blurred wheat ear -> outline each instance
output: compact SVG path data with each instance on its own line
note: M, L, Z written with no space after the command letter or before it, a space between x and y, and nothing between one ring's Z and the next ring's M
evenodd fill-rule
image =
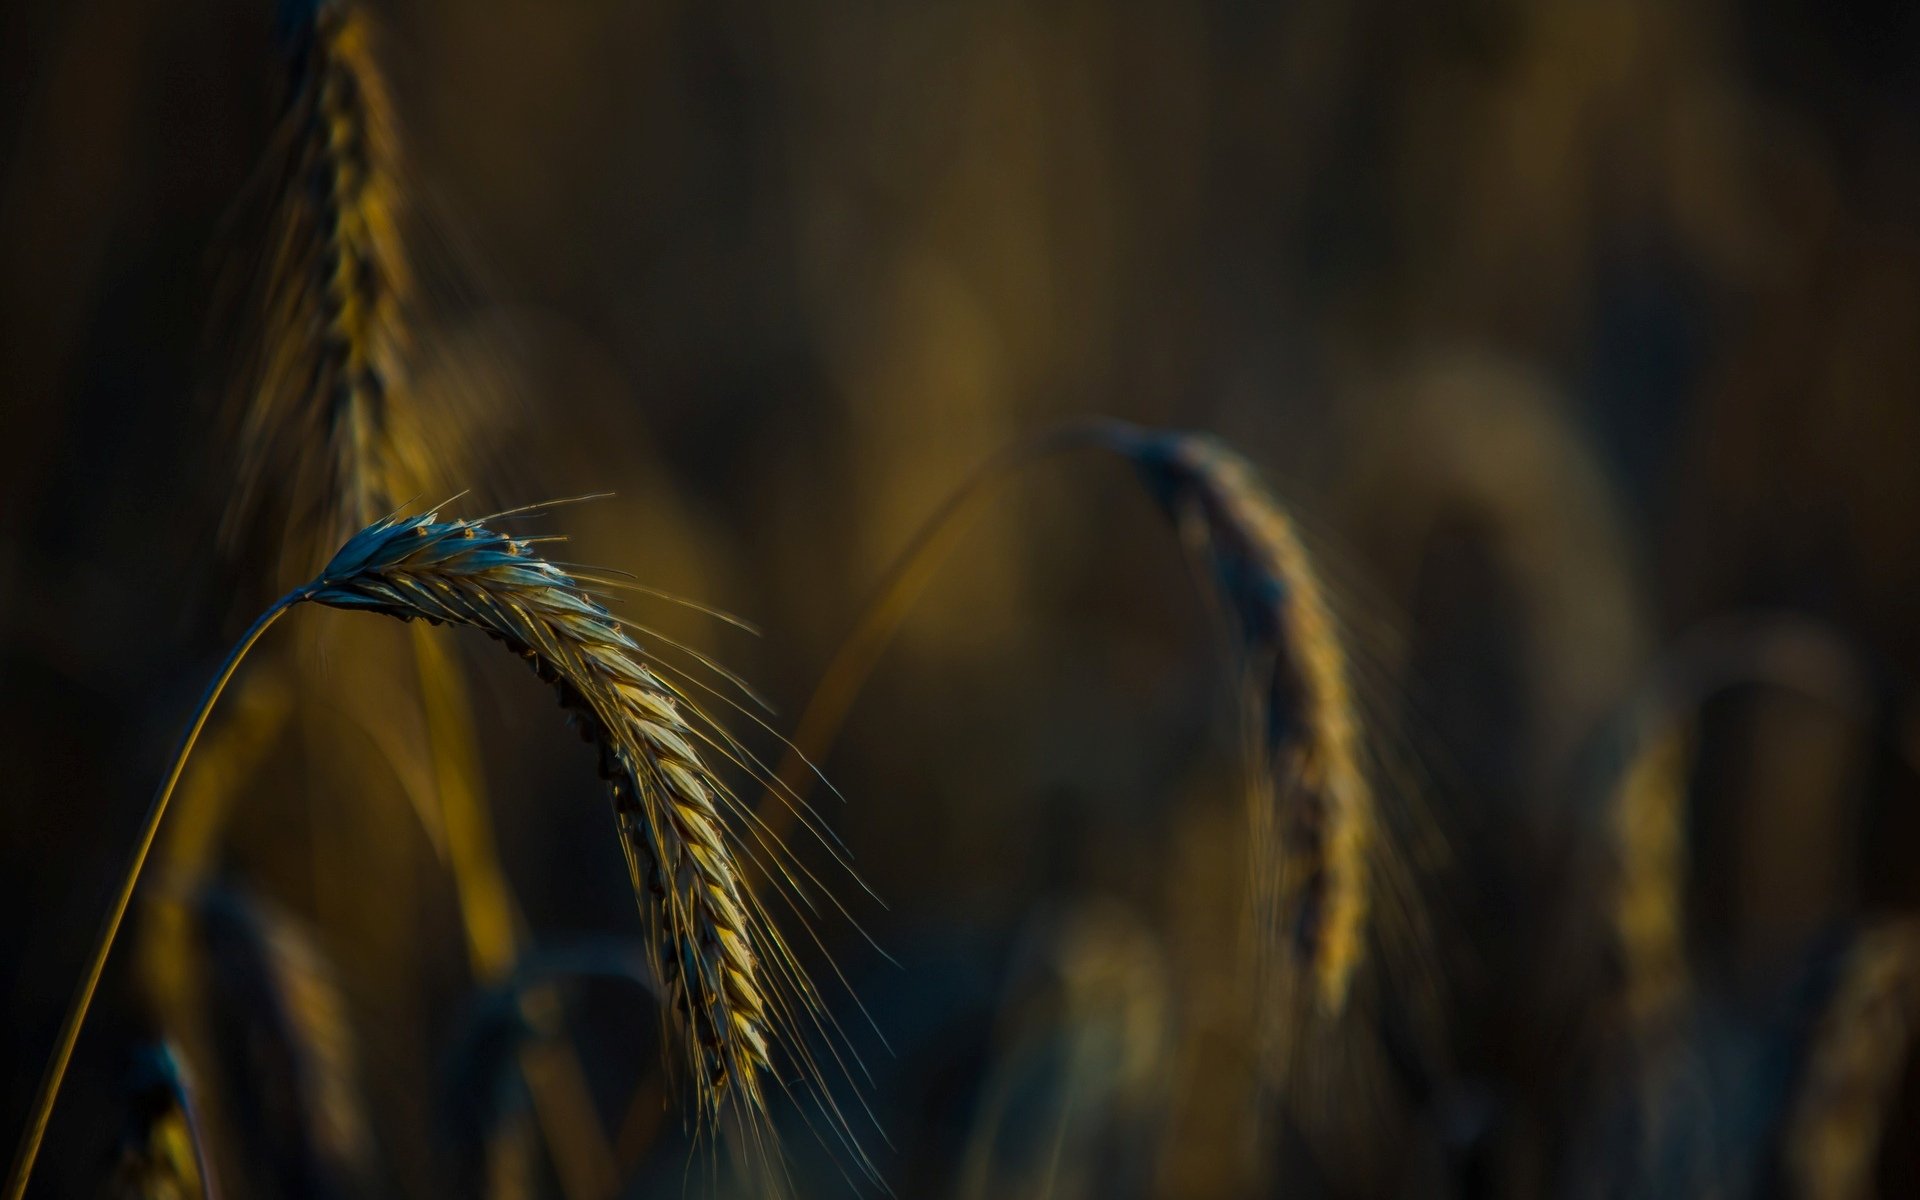
M318 576L270 606L234 649L209 689L150 811L130 866L63 1027L15 1166L9 1196L22 1196L78 1034L170 798L209 713L247 652L279 617L302 602L477 628L521 656L555 689L585 738L599 749L601 775L608 781L621 846L644 918L655 969L685 1036L697 1118L716 1125L724 1107L744 1125L754 1156L778 1164L778 1147L768 1116L766 1087L811 1089L836 1141L862 1172L876 1178L808 1045L809 1033L827 1037L833 1018L759 900L742 880L738 852L756 853L732 831L722 810L741 808L698 747L744 765L753 761L728 734L651 667L624 627L584 586L604 581L570 574L535 553L534 544L551 538L514 539L479 521L441 521L431 513L378 521L350 538ZM812 878L784 846L755 832L755 843L792 900L809 902L795 873ZM790 1079L773 1071L776 1053L791 1059L799 1074ZM489 522L527 515L530 509L487 517Z
M1683 892L1688 871L1684 815L1690 753L1687 729L1670 727L1653 731L1644 738L1621 778L1610 813L1616 856L1616 876L1611 904L1614 933L1622 963L1627 1019L1641 1037L1651 1036L1671 1020L1691 989L1684 933L1686 902Z
M1372 860L1380 849L1374 797L1364 766L1366 755L1341 634L1309 556L1286 513L1245 460L1212 436L1146 430L1117 421L1094 419L1053 427L1003 450L981 466L930 517L895 562L828 669L800 718L793 749L780 771L781 791L804 788L807 762L822 757L893 631L926 581L967 503L1015 468L1062 450L1095 447L1127 459L1209 573L1239 651L1237 666L1244 684L1254 899L1262 977L1292 1018L1340 1015L1366 947Z
M1846 951L1833 988L1812 1034L1784 1139L1783 1156L1789 1195L1826 1200L1864 1200L1877 1194L1875 1171L1879 1151L1920 1029L1920 921L1908 918L1886 921L1860 931Z
M1260 953L1275 955L1270 982L1260 990L1295 1011L1306 994L1321 1017L1337 1016L1344 1008L1366 945L1371 866L1377 831L1374 796L1365 771L1362 735L1341 635L1317 574L1291 520L1245 460L1214 437L1108 427L1109 444L1130 459L1183 538L1212 576L1219 602L1238 642L1247 700L1248 782L1255 915Z
M1702 707L1717 695L1742 686L1798 695L1843 714L1862 715L1870 704L1862 668L1843 639L1817 623L1780 614L1750 613L1724 617L1695 629L1664 651L1657 669L1619 716L1625 745L1622 767L1609 789L1606 814L1612 876L1607 898L1611 936L1620 962L1625 1017L1643 1052L1652 1054L1695 990L1687 934L1687 889L1695 852L1688 839L1692 743Z
M508 1065L517 1061L520 1081L529 1084L526 1045L542 1040L544 1031L527 1014L530 996L564 997L568 986L591 980L619 982L643 992L653 1004L661 1004L661 993L645 943L620 939L589 939L559 945L531 947L503 980L478 990L466 1003L452 1040L441 1081L440 1100L443 1122L463 1151L453 1186L462 1193L498 1197L533 1194L529 1165L519 1160L502 1120L518 1103ZM627 1152L615 1161L629 1169L645 1149L659 1121L658 1092L651 1107L641 1106L645 1126L637 1130L631 1146L625 1129L621 1140Z
M329 1196L363 1194L372 1179L374 1139L365 1119L354 1032L329 965L302 926L266 902L229 888L206 888L189 902L211 979L210 1007L229 1081L226 1092L255 1187L277 1194Z
M267 169L274 183L259 276L247 293L257 323L246 349L251 358L229 403L243 458L224 529L230 543L256 534L280 553L284 583L305 577L332 546L433 479L463 441L455 412L432 439L407 389L416 284L404 236L408 190L391 99L375 55L376 34L358 0L319 0L282 6L282 31L288 62L288 98Z

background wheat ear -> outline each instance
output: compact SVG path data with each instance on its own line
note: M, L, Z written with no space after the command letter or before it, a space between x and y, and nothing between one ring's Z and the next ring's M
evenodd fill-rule
M1115 900L1098 898L1042 910L1029 920L1015 952L1000 1005L991 1064L975 1109L956 1197L965 1200L1010 1196L1100 1197L1112 1200L1155 1194L1168 1090L1173 1082L1171 996L1167 962L1155 935L1136 911Z
M189 901L208 978L207 995L224 1086L221 1090L252 1188L260 1193L345 1195L364 1190L375 1177L374 1138L366 1123L355 1034L331 967L300 923L264 900L228 887L209 887Z
M1902 917L1869 925L1850 938L1823 1008L1813 1026L1780 1150L1788 1194L1810 1200L1862 1200L1879 1194L1875 1171L1881 1146L1906 1077L1920 1029L1920 921Z
M1056 425L1002 449L970 474L919 529L831 663L801 718L796 741L812 757L823 752L887 641L927 579L967 503L1016 468L1064 450L1097 448L1127 460L1192 552L1233 646L1229 657L1240 684L1246 833L1236 840L1245 855L1252 929L1243 945L1253 978L1243 1023L1256 1083L1278 1081L1317 1137L1374 1120L1399 1106L1383 1092L1389 1069L1373 1011L1357 1013L1353 995L1376 938L1374 910L1382 895L1412 972L1403 981L1420 1056L1433 1052L1435 970L1424 943L1425 917L1408 874L1393 857L1368 770L1373 756L1360 715L1343 628L1294 520L1243 458L1210 436L1153 430L1097 418ZM781 776L797 778L791 759ZM1356 1159L1341 1170L1365 1170Z
M1219 440L1202 435L1155 433L1115 424L1102 433L1107 442L1136 466L1144 483L1208 572L1239 652L1247 698L1248 797L1255 915L1263 960L1272 962L1271 994L1295 1008L1307 997L1312 1011L1331 1018L1344 1010L1365 951L1378 829L1373 789L1366 774L1363 738L1341 633L1314 566L1290 518L1247 462Z

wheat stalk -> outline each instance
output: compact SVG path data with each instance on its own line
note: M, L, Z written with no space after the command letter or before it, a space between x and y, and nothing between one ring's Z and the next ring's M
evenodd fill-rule
M739 810L736 799L704 760L700 744L733 759L738 746L652 668L624 627L586 588L595 577L572 575L535 553L532 540L514 539L480 521L444 520L432 513L381 520L352 536L314 580L282 597L255 621L218 673L148 814L136 851L61 1032L13 1170L9 1200L22 1196L84 1017L175 786L210 711L246 653L281 615L302 602L477 628L524 657L557 691L586 738L598 747L632 884L641 903L657 975L685 1029L698 1118L716 1122L725 1103L747 1124L757 1151L770 1152L765 1080L787 1089L791 1082L771 1073L776 1043L799 1064L840 1142L870 1176L872 1172L805 1042L809 1031L825 1035L831 1022L806 974L741 876L737 851L743 844L729 830L722 809ZM798 881L784 869L777 877L803 898ZM786 847L762 841L761 854L778 857Z

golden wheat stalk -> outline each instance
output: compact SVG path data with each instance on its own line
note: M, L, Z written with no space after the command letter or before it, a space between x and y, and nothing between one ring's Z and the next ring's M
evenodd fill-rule
M643 914L658 976L687 1035L696 1113L704 1121L718 1120L724 1102L747 1123L758 1150L767 1151L772 1134L765 1124L767 1078L786 1090L793 1082L771 1073L776 1044L800 1066L843 1146L871 1173L805 1042L809 1032L825 1035L831 1022L807 974L741 876L737 851L754 852L730 831L723 811L740 807L698 749L702 744L733 760L738 746L656 671L622 625L585 587L594 577L574 576L536 554L530 541L514 539L478 521L443 521L433 513L380 520L352 537L315 579L281 598L254 622L217 675L151 808L129 868L62 1029L12 1174L10 1200L22 1195L82 1023L169 800L209 713L243 657L277 619L302 602L472 627L507 645L554 687L586 738L597 746L613 802L620 842ZM778 857L786 848L761 841L760 852Z
M1824 1200L1849 1200L1877 1195L1874 1173L1879 1149L1920 1025L1920 924L1910 919L1888 922L1860 933L1844 957L1837 983L1817 1024L1805 1062L1784 1144L1785 1167L1795 1195Z

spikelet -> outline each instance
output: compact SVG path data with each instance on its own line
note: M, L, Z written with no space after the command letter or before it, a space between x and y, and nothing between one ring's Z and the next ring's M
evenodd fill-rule
M1245 659L1254 765L1249 781L1256 915L1263 948L1278 952L1276 987L1288 999L1309 991L1321 1016L1341 1013L1364 952L1369 904L1369 861L1376 835L1373 794L1363 767L1363 751L1340 633L1308 555L1287 515L1244 459L1212 437L1110 426L1106 437L1137 466L1148 488L1211 573Z
M1818 1021L1802 1072L1784 1143L1784 1159L1791 1195L1822 1200L1863 1200L1876 1194L1875 1169L1880 1144L1920 1027L1920 923L1907 918L1863 930L1846 953L1836 985Z
M132 1084L128 1117L122 1136L119 1158L107 1193L116 1200L213 1200L218 1195L185 1069L171 1047L163 1042L147 1047L139 1059Z

